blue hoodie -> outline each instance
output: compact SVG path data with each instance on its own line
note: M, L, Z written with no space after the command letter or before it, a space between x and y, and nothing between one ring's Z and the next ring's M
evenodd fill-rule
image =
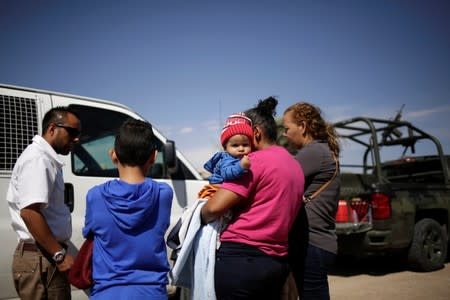
M204 169L212 174L206 179L212 184L219 184L225 181L230 181L238 178L247 172L240 164L240 158L233 157L232 155L227 152L218 152L213 155L213 157L204 164Z
M113 180L94 187L87 193L85 224L82 235L86 237L90 231L94 233L93 268L93 278L95 283L90 296L112 287L140 285L151 289L153 285L157 294L168 283L167 274L169 267L164 237L170 222L170 215L173 193L172 189L166 184L147 178L144 182L137 184L130 184L120 180Z

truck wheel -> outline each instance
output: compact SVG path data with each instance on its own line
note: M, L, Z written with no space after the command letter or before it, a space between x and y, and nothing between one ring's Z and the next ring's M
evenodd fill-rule
M447 254L447 242L446 235L441 225L434 220L429 218L420 220L415 226L413 239L408 254L408 263L411 268L418 271L432 271L441 268L445 261Z

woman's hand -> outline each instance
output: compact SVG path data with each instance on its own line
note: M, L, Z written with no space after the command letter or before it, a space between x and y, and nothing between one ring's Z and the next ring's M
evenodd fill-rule
M221 188L217 190L213 197L207 201L201 210L201 218L203 223L206 224L214 221L224 214L228 210L239 202L242 198L241 196L231 191L226 189Z

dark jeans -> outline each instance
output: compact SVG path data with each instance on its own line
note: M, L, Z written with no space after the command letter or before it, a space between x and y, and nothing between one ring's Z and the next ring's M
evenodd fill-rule
M287 258L282 258L268 255L256 248L248 245L237 243L223 243L216 254L215 273L215 287L216 295L218 300L235 300L242 299L269 300L278 299L289 272L289 268Z
M329 300L330 298L327 274L330 268L335 261L337 255L335 254L309 244L306 250L306 255L304 255L303 270L295 269L293 271L299 295L301 300ZM301 265L297 265L298 269Z

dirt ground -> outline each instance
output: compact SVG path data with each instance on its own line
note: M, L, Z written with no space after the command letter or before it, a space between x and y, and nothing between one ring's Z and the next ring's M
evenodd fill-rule
M448 259L444 268L433 272L422 273L408 270L402 262L394 258L374 258L362 260L350 259L339 259L329 278L330 292L332 300L354 300L358 299L371 300L400 299L417 300L421 299L444 300L450 300L450 264Z
M424 273L409 271L402 262L395 258L385 257L380 257L361 260L351 259L340 259L338 260L329 277L331 300L390 300L394 299L403 300L450 300L450 263L448 259L445 267L437 271ZM81 291L74 291L72 294L72 300L85 300L89 298Z

